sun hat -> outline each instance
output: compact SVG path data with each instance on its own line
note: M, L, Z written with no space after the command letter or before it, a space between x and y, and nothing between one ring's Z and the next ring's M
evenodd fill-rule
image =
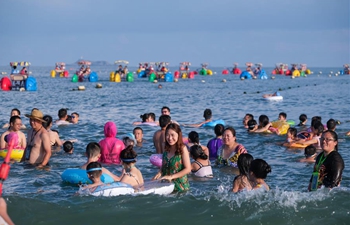
M36 109L33 109L31 113L32 114L25 114L26 117L33 119L38 120L42 122L46 122L43 118L43 114L40 110Z

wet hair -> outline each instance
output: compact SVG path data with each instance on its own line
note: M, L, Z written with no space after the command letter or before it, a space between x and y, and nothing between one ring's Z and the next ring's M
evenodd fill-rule
M67 109L65 108L61 108L58 112L58 116L60 119L65 117L66 115L67 117Z
M208 158L208 155L205 154L201 146L196 144L190 147L190 153L194 160L197 160L199 158L205 160L209 159Z
M253 130L257 124L256 120L252 119L247 122L248 128L248 130Z
M175 154L182 154L182 153L184 146L182 132L180 126L174 123L170 123L167 127L165 133L165 135L166 137L168 133L170 129L171 130L175 131L178 135L178 140L175 144L175 148L176 148ZM168 141L165 141L165 148L164 146L165 151L169 151L171 146L169 145Z
M337 144L335 146L335 150L338 151L338 136L336 132L331 130L326 130L328 131L324 131L323 134L327 133L327 132L331 134L333 139L335 140L333 141L337 141Z
M133 129L133 133L135 133L136 130L141 130L143 134L143 129L140 127L136 127Z
M262 159L254 159L251 163L250 167L250 171L254 174L256 178L263 179L264 179L268 176L266 175L272 171L270 165L266 164L268 163Z
M306 148L305 146L304 153L304 154L306 158L310 158L312 156L316 153L316 148L312 143L310 146L309 144Z
M243 154L241 154L239 155L237 163L240 174L241 175L249 176L249 172L251 163L253 160L253 156L247 153Z
M149 118L152 118L155 122L156 118L155 114L151 112L150 114L149 112Z
M86 170L89 175L93 177L98 178L102 175L102 167L100 163L96 162L92 162L88 164ZM95 168L100 168L100 170L88 171L91 169L97 169Z
M133 146L131 145L127 146L124 150L122 150L120 154L120 159L124 162L122 163L128 164L137 162L136 161L137 153L133 150Z
M196 131L192 131L188 134L188 138L191 142L195 144L199 144L199 135Z
M335 130L337 122L336 124L336 121L333 119L329 119L327 122L327 129L330 130Z
M72 118L72 116L71 115L67 115L66 121L69 122L71 122Z
M279 112L279 116L281 116L285 118L286 119L287 118L287 114L285 112L281 112L280 114Z
M88 158L92 158L100 154L101 152L101 150L100 145L96 142L91 142L87 145L86 150L86 154Z
M251 114L247 113L245 116L245 117L249 117L249 121L251 119L254 119L254 116Z
M224 125L222 124L217 124L216 126L215 124L214 131L217 137L218 136L222 136L224 129Z
M306 121L307 119L307 115L305 114L301 114L299 117L300 122L302 123Z
M46 129L47 129L52 122L53 119L52 118L50 115L45 115L43 118L44 121L45 119L45 122L42 122L43 127Z
M63 144L63 150L68 153L72 151L73 147L73 143L70 141L65 141Z
M77 112L73 112L73 113L70 114L73 115L77 115L79 118L79 114Z
M14 107L11 111L11 115L13 111L16 111L18 114L19 117L21 114L19 109L15 108Z
M259 118L259 124L263 125L261 126L264 127L269 123L269 119L268 116L264 115L260 115Z
M171 121L171 117L168 115L161 115L159 118L159 124L161 128L163 128L167 126Z
M203 115L203 116L205 119L206 120L210 119L212 117L212 113L211 109L205 109Z
M323 133L324 129L324 128L323 124L319 121L315 121L313 124L313 126L312 126L316 132L317 136L318 136Z
M314 123L317 121L321 122L322 118L319 116L314 116L313 118L312 116L311 123L311 127L313 127Z
M161 112L162 111L165 109L169 111L170 114L170 108L166 106L164 106L161 108Z
M17 116L11 116L9 122L10 126L11 124L12 123L16 123L14 122L18 119L21 120L21 117Z
M147 122L145 121L149 118L149 114L148 113L144 113L146 114L140 115L140 117L142 120L142 122Z
M294 138L298 137L297 136L297 129L293 127L289 127L291 128L288 128L287 134L289 132L293 137Z

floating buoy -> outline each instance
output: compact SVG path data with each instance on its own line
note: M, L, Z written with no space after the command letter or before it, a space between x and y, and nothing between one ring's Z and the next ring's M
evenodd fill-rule
M294 77L296 76L291 76L292 79L296 78Z
M319 74L322 74L322 71L319 71Z
M205 80L201 80L202 83L205 83Z
M96 88L102 88L102 84L98 83L97 85L96 83Z
M178 82L178 79L176 78L175 77L174 82Z
M26 88L22 87L18 90L21 92L25 91L25 89Z
M330 71L330 74L333 74L333 71Z
M244 77L239 78L242 80L244 80Z
M275 76L272 76L271 79L275 79Z
M81 90L79 91L84 90L85 90L85 86L78 86L78 90Z
M330 74L327 76L331 77L333 75Z
M155 80L154 79L153 83L157 83L159 81Z
M226 79L223 79L222 82L226 82Z
M306 77L307 77L307 75L303 76Z

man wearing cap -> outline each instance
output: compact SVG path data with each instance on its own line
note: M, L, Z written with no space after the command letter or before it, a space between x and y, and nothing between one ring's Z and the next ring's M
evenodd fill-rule
M43 115L41 111L37 109L33 109L31 113L24 115L30 119L30 124L32 128L28 131L27 138L27 147L25 150L22 160L29 160L29 163L37 166L37 168L42 168L48 165L49 160L51 156L51 148L49 135L47 131L42 124L46 120L43 120Z

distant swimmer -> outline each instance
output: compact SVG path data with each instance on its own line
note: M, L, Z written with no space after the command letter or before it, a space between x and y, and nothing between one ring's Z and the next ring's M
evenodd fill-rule
M203 116L205 120L205 121L195 124L183 124L183 126L194 127L200 127L204 124L212 121L212 113L211 109L205 109L203 115Z

